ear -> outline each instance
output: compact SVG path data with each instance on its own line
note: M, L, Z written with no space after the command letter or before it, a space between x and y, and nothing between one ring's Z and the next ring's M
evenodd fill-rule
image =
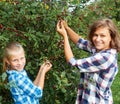
M6 57L4 60L9 66L10 63L8 59Z

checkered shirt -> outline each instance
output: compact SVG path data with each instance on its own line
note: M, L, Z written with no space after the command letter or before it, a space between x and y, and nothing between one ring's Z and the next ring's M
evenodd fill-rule
M39 104L39 100L42 96L42 92L43 93L41 88L34 85L32 81L29 79L25 70L23 70L20 72L19 72L15 70L7 70L9 84L10 86L10 90L15 103L13 104Z
M117 51L114 49L110 49L102 51L101 51L98 53L97 53L95 48L91 46L89 41L83 39L79 39L78 43L77 44L78 48L79 48L88 52L92 53L92 55L91 56L86 58L80 59L71 58L69 61L69 62L72 66L76 66L79 70L80 68L80 83L78 89L77 97L76 102L76 104L113 104L113 100L112 95L111 88L110 88L115 77L118 72L117 57Z

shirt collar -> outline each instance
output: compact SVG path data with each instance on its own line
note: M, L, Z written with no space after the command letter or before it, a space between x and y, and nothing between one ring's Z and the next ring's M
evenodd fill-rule
M22 71L12 70L8 70L10 69L6 70L7 74L20 74L21 72L21 74L25 72L24 68Z

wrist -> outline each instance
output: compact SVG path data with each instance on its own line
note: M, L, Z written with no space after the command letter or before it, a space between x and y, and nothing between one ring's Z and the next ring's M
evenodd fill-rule
M68 26L66 26L65 29L68 30L71 28Z
M66 40L64 39L68 39L67 32L64 36L63 34L63 39Z
M41 74L45 74L46 73L44 68L43 68L39 70L40 75Z

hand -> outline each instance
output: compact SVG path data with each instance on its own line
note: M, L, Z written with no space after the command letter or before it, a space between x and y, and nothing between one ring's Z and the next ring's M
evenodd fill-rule
M48 59L47 61L46 59L45 64L44 70L46 70L47 73L50 69L51 69L52 65ZM45 68L45 67L46 67L47 68Z
M64 26L62 21L60 19L57 24L57 32L63 36L63 37L67 36L67 33Z
M66 30L68 27L69 27L66 21L65 20L61 20L61 21L63 24Z
M45 65L50 66L50 61L49 60L45 60Z
M41 66L40 69L43 73L44 70L45 73L49 71L51 69L52 65L50 62L51 61L46 60Z

